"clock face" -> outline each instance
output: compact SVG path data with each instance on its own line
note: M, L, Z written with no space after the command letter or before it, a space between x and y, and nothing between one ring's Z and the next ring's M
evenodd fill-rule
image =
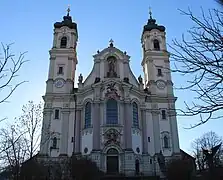
M55 82L55 86L58 88L60 88L64 86L64 80L62 79L56 79Z
M164 89L166 86L165 82L161 80L158 80L156 83L157 87L160 89Z

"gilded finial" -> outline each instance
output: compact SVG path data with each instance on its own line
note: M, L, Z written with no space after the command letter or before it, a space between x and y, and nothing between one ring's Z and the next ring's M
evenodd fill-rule
M152 19L152 11L151 7L149 7L149 11L150 19Z
M71 10L70 9L70 5L68 5L67 11L67 15L68 17Z

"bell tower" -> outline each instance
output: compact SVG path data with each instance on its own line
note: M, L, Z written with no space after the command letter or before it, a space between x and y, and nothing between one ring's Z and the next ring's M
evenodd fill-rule
M48 79L46 82L46 92L44 97L43 95L44 103L43 122L41 142L40 149L40 154L44 154L55 157L62 154L66 155L70 153L71 149L68 143L68 139L71 140L69 134L73 134L72 129L69 129L69 124L74 123L70 121L72 121L72 117L74 113L72 109L74 101L72 93L73 93L75 76L77 61L76 49L78 37L77 24L72 21L72 17L70 15L70 8L68 8L66 17L64 16L62 21L54 23L54 27L53 48L49 51L50 57L49 70L48 75Z
M162 93L169 94L173 94L171 76L170 71L169 54L166 47L165 27L161 25L156 24L156 20L154 18L153 20L151 9L150 11L150 16L146 25L144 26L142 35L141 40L143 51L143 59L141 64L143 68L144 76L144 83L145 87L149 88L150 92L153 94Z
M174 97L173 88L173 84L171 78L171 72L170 67L169 54L166 47L166 36L165 27L157 24L155 19L153 19L151 9L150 11L150 16L146 25L144 26L142 35L141 40L143 51L143 59L141 64L143 68L144 76L144 84L145 86L151 94L151 99L147 101L151 104L152 113L151 113L153 125L153 131L157 133L154 134L154 148L157 155L161 152L166 156L170 156L175 154L179 154L180 151L176 116L175 105L176 97ZM163 145L165 136L171 144L171 155L169 150L165 149ZM168 134L165 135L166 131Z
M74 86L74 83L76 67L77 63L76 48L78 38L77 25L76 23L72 22L72 17L68 14L70 13L70 9L69 7L67 11L67 15L63 17L63 21L61 22L56 22L54 25L54 31L53 46L49 53L50 53L50 64L48 77L46 93L55 93L59 92L66 93L70 93Z

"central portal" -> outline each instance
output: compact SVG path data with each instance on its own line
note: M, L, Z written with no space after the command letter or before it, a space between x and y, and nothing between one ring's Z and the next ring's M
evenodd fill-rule
M112 148L108 150L107 153L107 173L110 174L115 174L119 173L119 155L117 150L113 148Z

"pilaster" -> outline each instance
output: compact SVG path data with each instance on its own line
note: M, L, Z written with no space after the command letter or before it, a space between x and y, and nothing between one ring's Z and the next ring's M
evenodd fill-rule
M49 151L50 137L50 128L51 120L52 110L46 109L48 110L44 109L43 116L43 120L42 133L41 137L40 154L43 155L48 155Z
M169 117L170 127L172 142L173 153L180 153L179 140L178 132L177 121L176 116L175 107L176 106L172 105L171 110L169 112Z
M132 114L131 103L127 101L124 106L125 116L124 115L125 119L124 131L125 137L125 141L126 149L131 150L132 150Z
M77 110L76 115L76 122L75 137L75 143L74 141L75 145L75 153L80 153L81 151L80 147L81 135L81 110Z
M159 153L161 149L160 136L160 131L159 116L159 112L157 108L156 109L152 109L152 112L153 126L154 142L154 145L155 153Z
M133 151L127 151L129 150L125 151L124 156L124 163L125 163L124 165L124 169L125 175L130 176L134 176L135 174L135 159Z
M56 57L51 55L50 57L50 61L49 70L48 79L54 79L55 75L55 66L56 62L55 64Z
M142 163L140 171L143 172L144 175L148 176L149 175L153 175L151 174L153 170L151 166L153 164L150 164L151 158L148 154L142 154L142 162L144 163Z
M147 133L147 129L146 116L146 112L144 108L142 111L141 109L142 121L142 134L143 134L142 138L143 146L143 151L141 151L145 154L149 153L148 152L148 142L147 137L148 137Z
M69 119L70 111L68 110L63 110L62 113L62 123L61 138L60 151L60 155L62 156L66 156L68 152L68 141L69 125Z
M93 105L93 150L100 150L100 102L94 102Z

